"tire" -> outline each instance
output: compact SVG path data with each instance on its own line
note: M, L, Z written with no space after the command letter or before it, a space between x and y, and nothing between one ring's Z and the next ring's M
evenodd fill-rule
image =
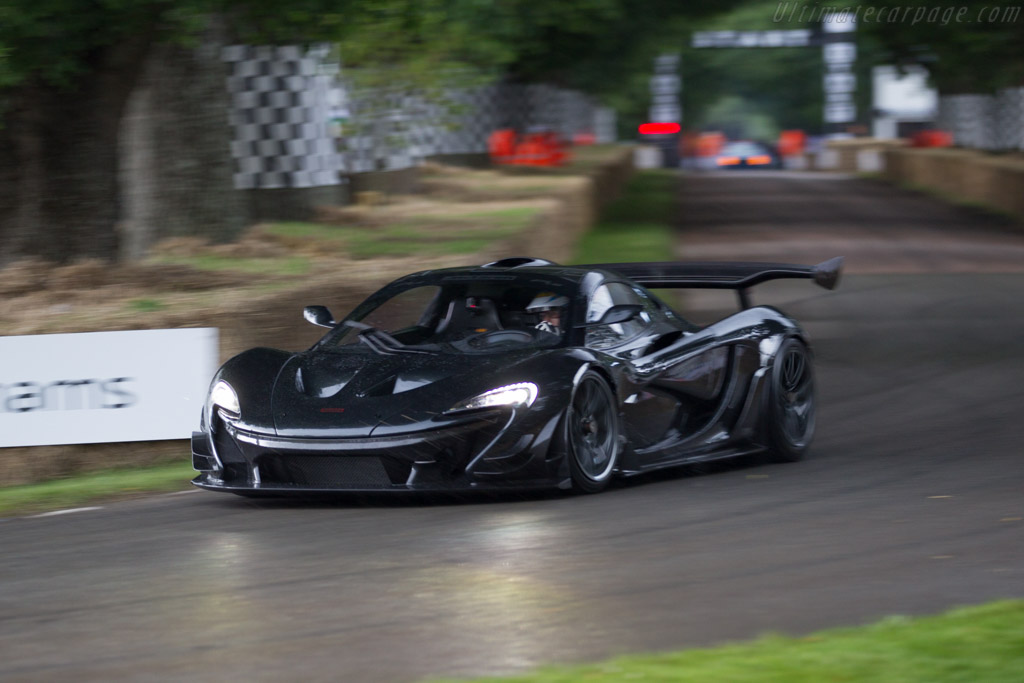
M814 434L815 424L816 401L812 357L806 345L798 339L788 337L780 346L771 371L771 381L766 414L767 420L767 437L771 459L780 462L794 462L803 459L807 452Z
M619 424L614 395L604 378L596 372L587 371L574 388L565 417L564 431L565 455L568 460L573 489L582 493L596 493L605 489L612 478L619 455Z

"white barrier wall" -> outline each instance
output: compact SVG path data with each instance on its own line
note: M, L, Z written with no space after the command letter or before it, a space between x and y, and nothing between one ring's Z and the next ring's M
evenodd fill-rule
M214 328L175 329L0 337L0 447L184 439L198 428L201 409L218 362L218 331Z

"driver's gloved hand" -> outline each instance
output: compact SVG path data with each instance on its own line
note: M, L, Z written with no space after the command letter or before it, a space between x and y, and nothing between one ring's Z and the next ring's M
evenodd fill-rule
M546 321L541 321L535 325L535 329L545 332L553 334L557 334L557 330L555 328L550 322Z

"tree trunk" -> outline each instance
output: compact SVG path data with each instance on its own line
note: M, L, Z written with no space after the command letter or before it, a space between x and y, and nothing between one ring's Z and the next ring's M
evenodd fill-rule
M228 69L220 54L227 42L223 19L213 15L193 46L159 45L152 49L135 92L131 95L122 124L121 177L125 202L122 223L122 255L127 259L140 258L158 240L178 236L196 236L226 242L238 236L248 223L242 193L234 188L229 126L231 101L226 86Z
M61 262L87 257L116 259L118 247L117 225L120 215L120 197L118 183L118 132L125 103L138 78L139 67L151 41L151 34L138 34L92 56L93 69L79 76L73 87L59 88L32 80L7 93L8 108L0 134L0 264L22 256L37 256Z

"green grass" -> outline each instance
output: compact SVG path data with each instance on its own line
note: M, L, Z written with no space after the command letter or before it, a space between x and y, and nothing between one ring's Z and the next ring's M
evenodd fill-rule
M138 312L144 313L160 311L167 308L166 304L158 300L150 298L140 298L129 301L128 305L131 310Z
M54 480L41 483L0 488L0 516L29 513L78 506L105 499L121 497L132 494L182 490L188 488L188 483L196 474L188 461L129 469L106 470L92 473L76 475L72 478Z
M526 227L537 213L539 209L535 207L511 207L507 208L477 211L460 213L453 219L459 221L479 221L484 220L500 227L510 229L517 229Z
M589 263L673 260L673 223L679 179L678 173L667 170L643 170L635 173L628 183L622 195L604 208L598 224L581 239L574 263Z
M576 666L545 667L527 675L473 680L533 683L609 683L630 680L682 683L880 683L1016 683L1024 679L1024 601L1017 600L953 610L942 615L922 618L891 617L869 626L828 630L804 637L766 636L754 641L720 647L657 654L625 656L598 663Z
M297 238L310 239L328 242L343 242L348 238L349 230L326 224L292 221L271 224L266 227L267 232L276 235Z

